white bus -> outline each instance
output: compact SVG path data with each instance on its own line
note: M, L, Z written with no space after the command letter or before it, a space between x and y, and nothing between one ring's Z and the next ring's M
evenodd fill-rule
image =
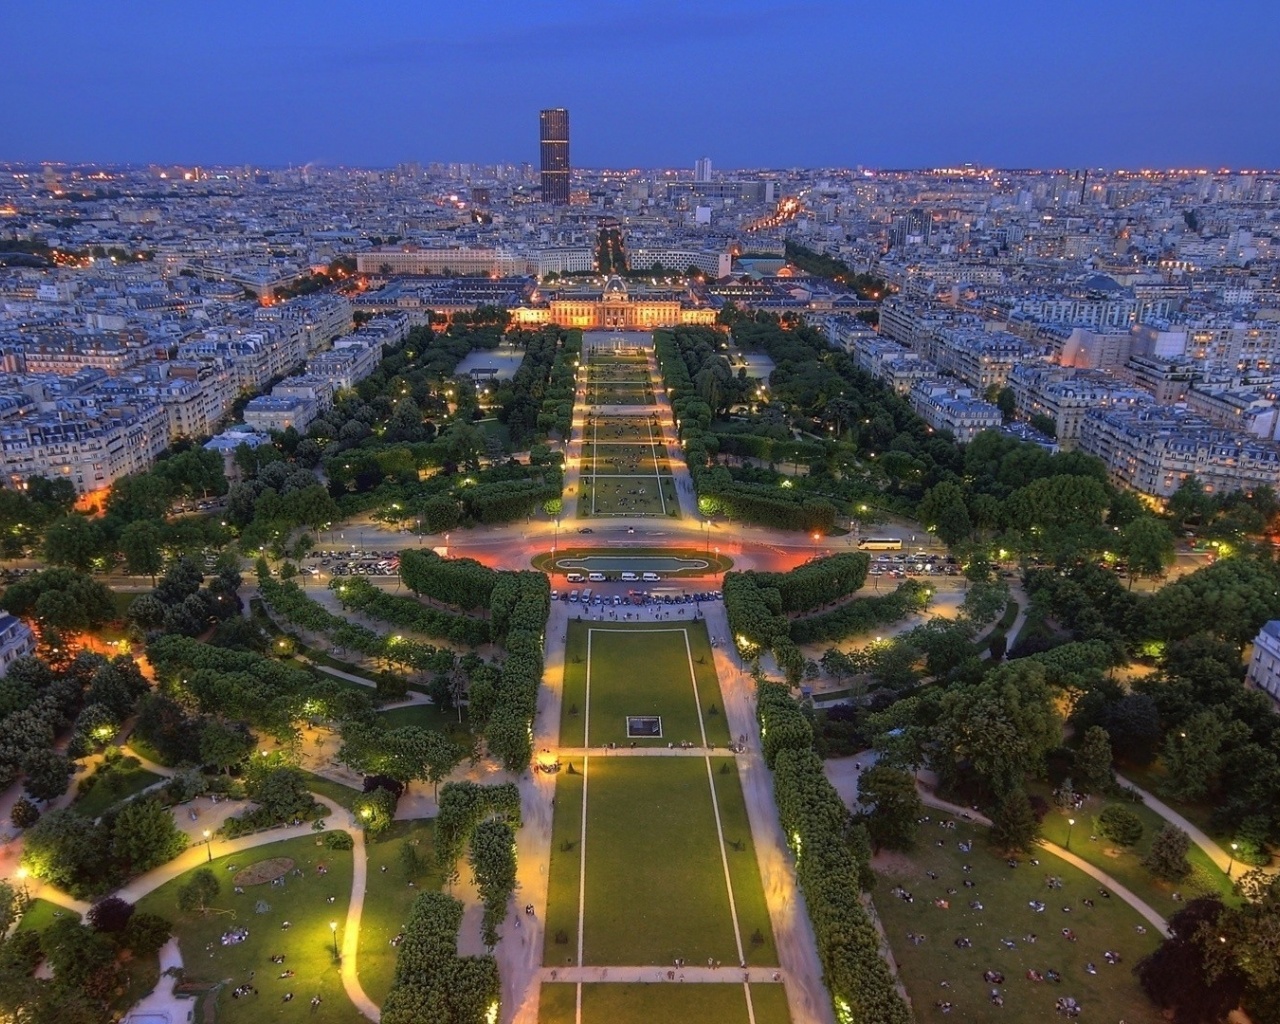
M867 537L859 540L857 547L862 551L893 551L902 550L903 544L901 538L876 537Z

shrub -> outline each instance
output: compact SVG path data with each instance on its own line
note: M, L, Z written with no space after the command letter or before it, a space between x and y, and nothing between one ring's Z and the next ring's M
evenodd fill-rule
M1118 845L1125 847L1132 847L1139 841L1144 831L1141 819L1132 811L1120 805L1112 804L1103 809L1097 819L1097 828L1098 832Z

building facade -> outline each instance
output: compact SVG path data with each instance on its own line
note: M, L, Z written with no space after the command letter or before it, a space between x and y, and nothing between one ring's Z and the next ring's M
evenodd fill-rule
M591 330L645 330L682 325L714 325L717 311L708 304L694 298L692 293L667 289L630 286L615 275L603 287L566 289L549 293L547 298L536 297L531 303L513 311L513 324L519 326L547 324Z
M570 192L569 113L565 108L551 108L540 111L540 164L542 197L544 202L556 205L569 205Z
M33 632L24 622L6 611L0 609L0 677L5 676L13 662L21 658L34 655L37 648L37 642Z
M1280 702L1280 620L1272 620L1265 623L1253 643L1253 650L1247 674L1248 681L1271 696L1273 700Z

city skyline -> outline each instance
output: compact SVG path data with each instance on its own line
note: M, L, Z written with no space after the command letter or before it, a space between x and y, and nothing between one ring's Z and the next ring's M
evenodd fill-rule
M1280 167L1280 142L1259 129L1274 108L1280 85L1255 74L1280 26L1280 12L1253 3L1228 19L1206 19L1199 4L1166 4L1150 12L1079 5L989 3L981 21L960 22L942 5L923 1L877 12L837 3L710 3L692 14L674 4L568 3L551 15L526 4L495 1L423 13L375 3L354 22L334 4L274 4L267 12L234 2L207 11L152 9L143 23L75 2L55 38L35 10L12 10L7 25L13 57L0 72L0 87L24 100L0 111L0 161L385 166L405 161L536 162L538 142L530 112L547 107L569 107L575 122L576 167L691 167L697 156L710 155L716 167L933 167L973 163L996 167ZM549 66L534 39L557 52ZM1235 31L1243 15L1252 27L1248 34Z

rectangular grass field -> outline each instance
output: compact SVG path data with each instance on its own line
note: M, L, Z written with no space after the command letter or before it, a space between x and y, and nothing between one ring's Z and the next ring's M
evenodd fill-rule
M670 965L677 956L693 964L705 964L709 957L733 966L738 958L705 762L699 757L592 757L588 768L584 934L584 962L589 965Z
M582 987L582 1024L656 1024L660 1022L695 1022L699 1024L749 1024L744 987L739 984L688 984L650 983L589 984ZM543 984L540 997L539 1024L576 1024L576 986L569 984ZM779 984L755 984L750 987L755 1024L790 1024L784 987Z
M686 741L700 744L704 728L707 742L720 748L730 741L706 627L702 621L609 626L604 623L571 621L568 626L560 740L562 746L598 745L611 742L627 747L634 740L627 733L627 716L659 716L662 720L662 738L634 739L637 746L659 746ZM588 668L590 672L590 729L584 739L587 701Z

